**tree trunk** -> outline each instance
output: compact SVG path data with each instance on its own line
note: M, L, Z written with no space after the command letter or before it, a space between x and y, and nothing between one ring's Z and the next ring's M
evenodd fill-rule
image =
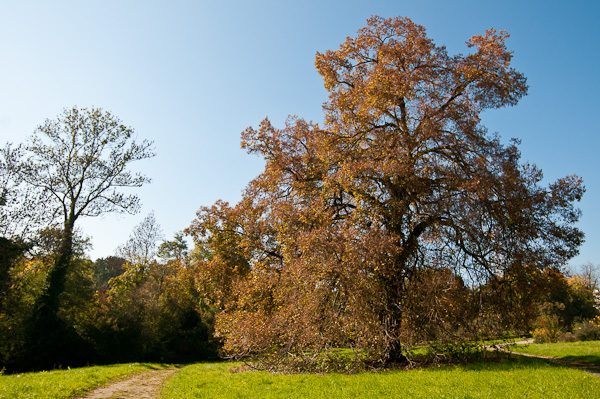
M24 368L45 369L59 366L76 365L77 352L83 343L74 329L59 317L60 301L60 295L64 292L67 275L71 265L73 232L73 222L67 221L63 230L60 248L47 278L48 285L45 293L41 295L36 302L35 308L27 330L27 359L24 359Z
M388 274L381 279L382 289L385 293L384 302L380 319L381 323L383 327L386 341L386 346L384 356L386 362L393 363L405 363L407 359L403 352L407 343L403 342L402 333L402 320L406 313L406 278L410 278L410 272L407 268L407 264L416 247L413 242L408 244L404 243L396 243L402 248L390 264ZM414 236L412 233L411 240Z

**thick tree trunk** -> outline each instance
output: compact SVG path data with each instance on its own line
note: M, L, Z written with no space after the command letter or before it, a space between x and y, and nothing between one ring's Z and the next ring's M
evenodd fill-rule
M414 231L405 242L398 241L397 244L400 248L399 252L390 263L387 275L381 279L382 289L385 293L384 300L380 322L384 329L386 344L384 356L386 362L393 363L405 363L407 359L403 352L406 348L407 342L403 341L403 328L402 321L406 314L406 300L407 294L406 279L409 279L411 275L408 264L413 255L416 251L416 239L422 232L422 227L420 223L417 227L419 231Z
M402 363L406 361L406 358L403 353L404 345L402 338L402 322L403 310L401 307L401 297L395 292L389 292L394 291L393 289L389 291L381 319L381 323L384 329L384 334L386 342L385 353L382 354L386 362L393 363Z

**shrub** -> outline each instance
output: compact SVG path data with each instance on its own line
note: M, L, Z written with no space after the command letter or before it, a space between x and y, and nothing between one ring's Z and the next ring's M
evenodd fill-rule
M561 321L558 315L559 312L564 309L564 304L560 303L549 303L547 302L540 306L541 314L536 320L534 324L535 329L531 333L536 343L547 343L558 342L559 338L563 334L560 328L561 324Z
M556 329L545 327L538 327L532 331L532 335L536 343L552 343L557 342L560 335L560 331Z
M588 320L584 320L575 324L573 330L574 335L581 341L600 340L600 316L596 316L595 318Z
M573 333L569 332L564 332L566 333L561 333L558 337L558 341L561 342L575 342L578 340L576 336Z

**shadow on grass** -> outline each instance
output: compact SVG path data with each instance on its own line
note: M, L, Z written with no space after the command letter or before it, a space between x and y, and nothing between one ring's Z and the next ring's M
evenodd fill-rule
M185 367L190 364L180 363L176 364L166 363L137 363L141 366L149 370L153 370L174 369L180 369Z
M589 355L567 356L560 358L563 359L576 362L584 362L596 365L596 366L600 366L600 354L598 355Z
M530 370L559 369L572 368L571 366L543 359L522 356L515 354L503 354L499 355L493 355L485 359L475 360L461 364L452 365L428 366L423 368L431 371L436 370L443 372L450 367L459 367L467 371L490 372L502 372L511 371Z

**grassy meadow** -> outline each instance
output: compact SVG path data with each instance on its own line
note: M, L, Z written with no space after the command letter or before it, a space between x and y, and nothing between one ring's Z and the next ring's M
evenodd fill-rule
M70 398L83 393L93 388L113 380L143 371L164 368L165 366L157 364L141 363L134 363L130 364L120 364L105 366L95 366L61 370L57 370L6 375L0 375L0 399L47 399Z
M515 356L506 357L501 356L487 361L476 361L470 364L452 365L409 370L351 374L332 373L328 374L280 374L251 370L242 363L220 362L194 364L183 368L173 375L164 385L162 399L220 398L463 398L596 398L600 389L600 377L563 365L537 359ZM0 375L0 398L72 398L112 380L143 371L168 367L160 364L137 363L7 375ZM554 344L533 344L525 346L511 346L512 349L529 353L578 360L598 362L600 354L600 341Z
M236 363L209 363L190 366L178 372L167 382L163 394L165 399L219 398L427 398L593 398L600 390L600 378L581 371L531 358L519 358L454 366L448 366L406 371L392 371L375 373L345 374L300 374L286 375L255 371L237 371L242 364Z
M515 352L524 353L535 355L548 356L567 360L588 362L600 366L600 341L580 341L571 343L564 342L522 345L518 345L510 346L510 350Z

